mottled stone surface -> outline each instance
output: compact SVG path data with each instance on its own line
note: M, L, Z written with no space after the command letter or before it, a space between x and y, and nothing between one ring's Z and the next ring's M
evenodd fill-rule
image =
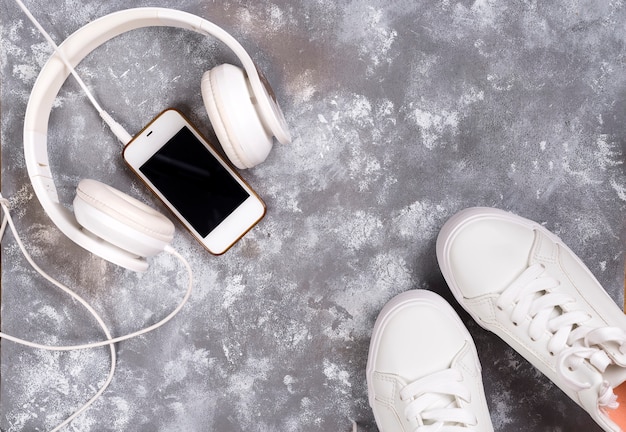
M267 217L225 256L211 257L181 228L172 245L189 259L195 274L195 293L176 320L153 333L118 345L118 373L102 398L67 429L77 431L350 431L353 418L364 432L377 430L366 399L365 366L371 329L379 309L396 294L414 288L432 289L452 301L475 339L483 362L486 390L496 431L595 431L600 429L582 410L503 342L478 327L452 300L435 261L435 238L445 219L464 207L480 205L500 207L543 223L579 254L621 307L623 301L626 183L624 164L626 125L625 7L621 2L561 1L549 2L336 0L113 1L27 1L58 42L97 16L136 5L173 6L215 21L239 39L274 85L295 138L291 145L277 145L265 163L242 174L267 202ZM15 220L28 248L42 268L77 290L99 310L115 335L129 332L164 317L182 296L184 273L170 256L155 257L147 274L127 272L83 251L62 235L44 214L28 183L21 142L24 112L33 82L51 50L10 0L0 3L0 98L3 194L11 200ZM221 62L237 62L221 43L184 30L144 29L114 39L88 57L78 69L105 108L133 133L170 105L183 111L209 136L213 136L198 88L203 71ZM105 377L110 362L106 348L61 354L28 349L1 341L0 430L50 430L90 396ZM62 201L70 205L79 178L97 178L161 208L121 161L121 148L71 79L63 88L53 110L49 134L51 161ZM66 296L36 275L22 258L11 236L4 238L2 253L2 331L46 343L71 343L103 338L93 319Z

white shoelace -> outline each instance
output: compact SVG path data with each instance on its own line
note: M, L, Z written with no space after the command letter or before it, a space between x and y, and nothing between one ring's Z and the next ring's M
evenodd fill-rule
M614 362L602 347L603 344L615 345L622 354L626 349L626 333L622 329L614 327L593 327L583 324L591 319L590 315L581 310L565 311L562 305L575 303L575 299L565 293L557 291L560 283L557 279L545 274L545 267L539 263L529 267L501 294L496 305L502 310L510 310L510 319L516 326L528 317L532 319L528 331L531 340L536 341L548 331L552 334L548 346L549 354L557 356L556 371L570 387L577 391L589 388L592 384L576 381L567 372L577 368L587 360L601 373L605 373L606 368ZM604 381L600 389L598 402L601 407L615 409L618 405L613 389L608 382Z
M470 427L478 424L475 416L469 409L461 408L458 403L459 399L470 402L470 391L462 381L462 374L456 369L447 369L427 376L417 380L405 386L400 392L401 400L409 401L404 414L409 419L417 419L419 425L414 432L470 432Z

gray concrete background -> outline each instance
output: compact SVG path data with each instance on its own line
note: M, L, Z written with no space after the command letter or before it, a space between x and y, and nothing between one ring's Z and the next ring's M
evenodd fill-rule
M349 431L354 418L364 432L377 430L367 403L365 368L369 338L378 310L396 294L412 288L431 289L453 302L435 261L435 241L439 228L456 210L475 205L496 206L544 223L581 256L620 306L623 301L626 183L624 164L626 125L625 7L622 2L560 1L300 1L94 1L26 2L58 42L98 16L132 6L149 5L174 7L200 15L224 27L242 42L273 84L291 127L295 142L276 146L265 163L243 174L269 205L266 218L224 257L209 256L186 232L179 228L173 245L191 261L196 281L192 300L172 323L147 336L119 344L119 371L104 397L67 429L76 431ZM83 251L58 232L40 208L27 179L21 142L24 112L31 87L50 50L11 0L0 2L2 193L10 199L18 228L37 263L92 302L116 335L132 331L164 316L181 297L184 273L172 258L157 256L146 274L129 273ZM115 39L88 57L79 70L105 108L134 133L165 107L181 108L208 136L213 136L198 92L201 73L216 64L236 60L219 42L189 32L170 29L146 29ZM1 342L0 425L1 431L49 430L85 401L105 378L109 359L105 348L57 355ZM600 430L580 408L499 339L477 327L465 313L459 312L476 341L483 364L487 395L496 431L589 431ZM62 200L70 205L79 178L97 178L161 208L121 162L120 147L72 80L65 83L50 120L51 161ZM102 338L95 323L83 310L36 275L22 258L9 235L2 248L2 331L46 343L68 343Z

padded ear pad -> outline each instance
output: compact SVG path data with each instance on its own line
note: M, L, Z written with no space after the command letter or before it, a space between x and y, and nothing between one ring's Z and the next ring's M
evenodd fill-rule
M232 163L240 169L251 168L265 160L273 146L273 137L268 128L264 126L256 108L256 101L251 92L246 74L241 68L228 64L224 64L207 71L203 76L201 85L203 100L213 127L222 147Z
M141 202L109 186L95 180L86 179L79 181L76 198L73 203L75 216L79 224L85 229L100 238L140 257L147 257L155 255L160 252L172 241L175 229L173 223L165 216Z

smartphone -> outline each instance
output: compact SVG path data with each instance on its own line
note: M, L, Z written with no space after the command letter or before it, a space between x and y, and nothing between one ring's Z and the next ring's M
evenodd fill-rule
M262 219L266 211L265 204L244 180L181 113L173 108L161 113L127 144L123 151L123 158L130 167L210 253L217 255L224 253Z

